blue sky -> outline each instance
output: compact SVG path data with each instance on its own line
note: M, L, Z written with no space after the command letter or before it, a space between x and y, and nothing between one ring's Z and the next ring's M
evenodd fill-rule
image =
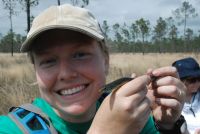
M152 27L154 26L158 17L161 17L166 18L172 16L172 11L176 9L181 6L182 0L90 0L90 5L85 8L89 8L92 12L101 23L103 20L107 20L109 25L111 25L118 22L119 23L123 24L124 22L129 23L129 24L142 17L146 19L150 20L151 26ZM13 21L13 27L15 32L17 33L26 34L25 30L26 28L26 17L25 13L22 11L16 16L14 16ZM3 10L3 5L1 1L0 4L0 33L6 34L9 29L10 25L8 17L8 11L4 9ZM196 9L199 16L194 19L189 20L188 23L188 27L192 28L195 32L196 31L200 30L200 0L189 0L189 1ZM52 5L56 5L57 4L57 0L39 0L39 5L35 7L32 8L32 13L35 17L36 16L43 10ZM61 3L65 3L65 2L69 3L69 0L61 0ZM15 7L18 8L15 10L19 11L20 9L19 7Z

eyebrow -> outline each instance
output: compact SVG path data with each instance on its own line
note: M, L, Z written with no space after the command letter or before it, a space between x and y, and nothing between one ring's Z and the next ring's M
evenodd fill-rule
M41 48L35 49L33 52L39 55L48 54L50 53L48 49L51 49L51 47L46 47L46 50L45 47L43 47ZM74 46L73 44L71 48L74 49L78 49L81 48L79 49L84 48L88 48L88 46L93 46L93 44L91 43L87 43L83 44L80 42L75 43Z
M44 50L37 50L33 52L37 55L43 55L51 53L47 50L43 49Z

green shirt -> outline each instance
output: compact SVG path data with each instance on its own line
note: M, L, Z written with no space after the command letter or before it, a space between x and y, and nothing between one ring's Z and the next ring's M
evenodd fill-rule
M33 104L41 109L51 120L54 127L59 133L64 134L85 134L89 128L92 122L92 120L84 123L72 123L65 121L58 116L53 110L51 106L44 100L40 98L38 98L34 100ZM0 133L3 134L22 134L21 130L20 130L14 122L7 116L0 116ZM154 123L152 118L151 116L140 134L159 134L154 125Z

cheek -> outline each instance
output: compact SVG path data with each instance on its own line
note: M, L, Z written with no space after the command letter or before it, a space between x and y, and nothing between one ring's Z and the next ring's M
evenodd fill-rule
M85 64L82 64L80 68L78 68L82 70L82 74L84 74L84 76L90 78L88 79L93 79L97 85L97 86L101 87L100 86L102 87L105 83L106 79L106 68L105 64L103 60L99 58L95 59Z
M188 84L187 87L189 91L194 91L198 90L199 86L199 84Z
M195 83L194 88L194 90L198 90L200 86L200 83Z
M105 71L105 66L104 68L103 64L99 63L99 64L95 62L94 63L93 67L91 67L91 72L93 72L94 76L96 73L97 77L96 75L97 79L98 77L102 78L103 77L104 78L106 74Z
M200 82L198 82L197 85L198 89L200 86Z
M52 72L50 73L39 70L36 71L36 76L38 84L41 90L50 90L54 84L56 78L54 73Z

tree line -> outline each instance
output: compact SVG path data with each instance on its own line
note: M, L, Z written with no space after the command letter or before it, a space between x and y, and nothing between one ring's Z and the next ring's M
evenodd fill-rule
M116 23L112 25L108 24L107 20L104 20L101 25L102 26L102 30L107 40L108 45L112 53L113 52L140 52L144 53L153 52L157 52L161 53L168 52L200 52L200 28L198 33L194 33L193 29L188 27L188 20L194 18L198 16L198 14L193 6L187 1L183 1L181 6L173 11L171 17L165 18L159 17L156 22L155 26L151 26L150 21L144 18L141 18L129 24L125 22L122 24ZM12 26L12 15L14 15L14 3L17 1L23 6L27 14L27 31L29 31L33 16L31 18L30 11L30 7L39 5L39 0L2 0L4 3L5 9L9 10L10 27L10 31L5 36L1 37L0 42L0 52L19 52L19 49L22 43L25 39L23 36L14 32ZM77 5L83 7L89 5L89 0L71 0L72 5ZM60 0L57 0L57 4L60 5ZM182 25L182 30L178 30ZM11 5L7 4L10 2Z
M15 33L13 30L13 16L16 15L17 15L16 7L18 4L20 5L22 10L25 11L27 20L27 30L26 28L27 34L30 29L32 21L33 21L34 17L35 16L31 15L31 7L37 6L39 4L39 0L1 0L4 6L4 9L8 11L9 15L8 17L10 22L10 29L8 33L3 37L0 36L1 37L0 44L0 52L11 52L12 57L13 56L13 52L19 52L19 49L21 44L18 44L24 41L24 39L26 38L19 34L15 34ZM89 0L70 0L71 4L75 6L85 7L86 6L89 4ZM60 5L61 1L62 0L56 0L57 4ZM1 36L1 32L0 34ZM8 49L9 48L11 49Z

